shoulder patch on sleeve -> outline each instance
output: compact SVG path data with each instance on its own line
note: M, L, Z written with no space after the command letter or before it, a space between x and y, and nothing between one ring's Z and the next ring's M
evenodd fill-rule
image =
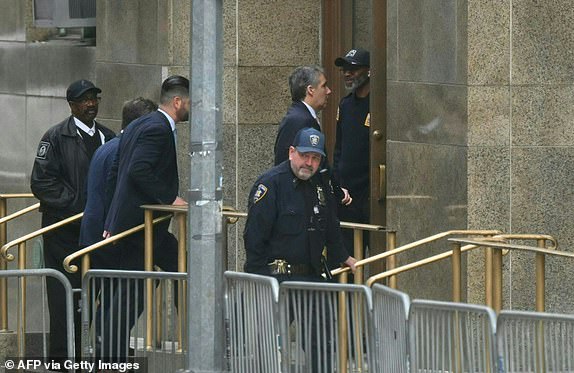
M41 141L40 141L37 152L36 157L36 158L41 159L46 159L46 156L49 150L51 145L49 142Z
M253 199L253 203L256 203L262 199L263 199L266 194L268 190L268 189L265 185L261 184L259 184L255 193L254 194Z

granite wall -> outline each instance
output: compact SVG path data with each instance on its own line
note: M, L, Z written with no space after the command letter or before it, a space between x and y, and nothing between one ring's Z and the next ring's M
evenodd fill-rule
M566 0L543 2L528 0L468 1L468 80L469 86L468 105L469 145L468 150L469 228L493 228L515 233L538 233L549 234L557 238L561 250L572 251L574 224L572 217L574 170L574 100L573 96L574 64L571 53L574 46L574 32L571 27L574 11L572 3ZM504 308L534 309L534 262L532 253L512 253L505 258L504 287ZM574 306L567 300L571 298L574 275L570 269L574 263L569 258L547 260L547 311L572 313ZM469 289L469 299L480 303L483 299L482 280L482 257L476 254L472 258L473 285Z

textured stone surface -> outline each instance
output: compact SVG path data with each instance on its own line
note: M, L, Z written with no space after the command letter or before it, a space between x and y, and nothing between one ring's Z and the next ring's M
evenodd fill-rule
M21 63L26 59L26 43L0 42L0 64L0 75L3 79L0 79L0 92L11 94L24 94L26 91L26 64Z
M2 12L0 12L0 40L5 41L26 41L26 25L25 21L26 9L26 2L21 0L4 0L2 3Z
M475 86L468 89L468 146L497 146L504 145L508 146L510 142L510 96L508 87L479 87Z
M100 82L96 78L94 57L97 50L93 47L81 47L71 43L63 43L53 41L46 43L35 43L27 45L27 57L29 61L43 61L39 64L31 63L27 64L27 73L26 90L28 95L45 96L52 96L65 98L67 86L74 81L80 79L89 79L99 86ZM56 67L47 69L47 66Z
M467 225L466 216L467 210L466 147L438 145L390 142L388 148L387 178L390 182L387 186L387 226L398 231L398 246L407 243L451 229L464 229ZM444 261L399 276L399 288L414 297L425 297L433 299L451 299L450 262ZM436 244L426 245L399 256L399 263L404 264L448 250L446 240Z
M466 1L461 0L433 1L422 2L415 0L408 0L399 2L398 15L398 62L399 69L398 76L400 80L419 81L442 83L466 83L467 59L466 32Z
M510 184L511 180L510 171L510 150L506 147L469 147L468 152L468 225L470 229L498 229L508 233L510 226Z
M571 26L574 21L574 9L570 0L542 1L520 0L512 2L512 80L514 84L562 84L574 82L574 60L571 52L574 48L574 30Z
M98 62L96 65L96 71L98 78L98 82L101 86L102 90L101 96L102 100L99 106L99 110L98 117L104 120L108 118L118 119L121 118L121 110L125 101L141 96L152 100L158 103L160 92L161 84L164 78L162 66L152 65L124 64Z
M559 239L560 249L572 252L574 224L574 219L571 207L574 205L574 149L569 147L536 147L526 148L518 147L512 150L512 217L511 222L514 233L541 233L551 235ZM547 302L550 310L572 313L574 309L571 303L563 300L571 298L571 288L563 285L572 283L574 276L570 268L574 263L572 258L549 259L546 268L548 281L546 294L551 296ZM513 288L513 308L524 309L533 309L533 284L534 268L533 255L529 253L513 254L513 263L511 272Z
M518 86L513 88L512 105L513 110L512 133L513 145L526 146L574 146L574 107L573 103L574 87L561 85L542 86Z
M322 2L305 0L281 1L242 0L239 4L238 14L239 46L239 66L295 66L320 62L320 50L319 37L321 25L320 12ZM296 10L296 16L284 16L287 15L294 15L293 10ZM259 84L264 79L259 79Z
M397 82L389 82L388 89L387 139L394 141L419 142L426 143L467 145L467 88L463 86Z
M468 2L468 81L469 85L492 84L508 84L510 76L510 0L493 1L489 0L473 0Z
M173 42L177 39L188 39L189 32L179 35L174 33L177 23L170 17L175 16L185 18L190 16L189 6L180 12L174 12L171 6L172 1L164 0L118 2L111 0L104 0L98 4L97 23L98 40L97 61L112 61L116 63L139 63L169 65L173 60Z
M289 90L288 79L293 70L293 67L239 67L238 104L238 121L242 124L265 124L269 123L278 124L284 115L291 102Z

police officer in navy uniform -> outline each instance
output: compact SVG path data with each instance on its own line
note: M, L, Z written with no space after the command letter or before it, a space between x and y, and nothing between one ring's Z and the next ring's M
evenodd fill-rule
M351 92L340 100L337 115L336 138L333 167L334 179L342 188L346 188L353 197L353 203L348 205L340 205L338 218L342 221L361 223L368 223L370 218L369 203L370 122L369 94L370 90L370 55L368 51L359 48L349 50L346 55L335 60L335 65L340 68L344 78L345 88ZM346 228L343 232L343 238L348 251L352 256L354 252L353 231ZM366 231L363 238L364 245L368 245L368 235Z
M324 135L316 129L304 128L298 132L289 151L289 159L272 168L257 179L249 195L248 208L248 216L244 232L244 239L247 256L245 267L246 272L275 276L279 280L299 280L318 281L322 280L322 252L326 245L330 261L347 265L354 271L355 259L349 255L343 247L339 222L336 216L336 205L328 177L322 177L317 172L324 156Z

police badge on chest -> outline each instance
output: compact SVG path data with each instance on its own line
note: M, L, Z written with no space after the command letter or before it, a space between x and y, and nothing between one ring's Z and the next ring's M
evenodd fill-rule
M325 194L322 187L320 186L316 186L317 195L320 207L321 206L326 206L326 199Z

